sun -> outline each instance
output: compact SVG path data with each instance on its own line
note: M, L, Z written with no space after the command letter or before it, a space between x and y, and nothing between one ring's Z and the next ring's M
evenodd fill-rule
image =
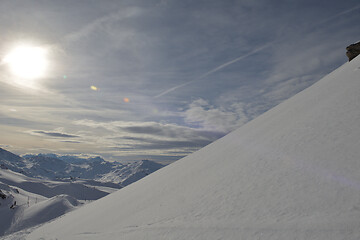
M26 45L18 46L13 49L4 57L3 62L7 64L10 68L11 72L16 76L20 78L27 79L34 79L43 77L45 75L48 65L47 56L47 52L45 48Z

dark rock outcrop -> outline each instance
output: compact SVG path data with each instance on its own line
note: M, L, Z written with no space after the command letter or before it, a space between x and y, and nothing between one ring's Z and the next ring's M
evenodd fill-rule
M360 42L359 42L352 44L347 47L346 48L347 51L346 54L349 59L349 61L350 61L356 57L360 54Z
M0 198L5 199L6 199L7 196L0 190Z
M5 166L7 165L1 164L0 164L0 169L4 169L6 170L9 169Z

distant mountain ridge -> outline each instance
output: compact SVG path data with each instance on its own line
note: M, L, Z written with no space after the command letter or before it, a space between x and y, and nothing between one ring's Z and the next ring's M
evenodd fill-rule
M4 149L0 148L0 166L25 175L29 177L51 180L87 179L103 182L110 182L124 186L134 182L163 167L163 165L149 160L143 160L129 163L109 162L100 157L81 157L68 155L46 154L28 154L21 157Z
M25 168L26 166L25 162L23 160L20 156L14 154L4 149L0 148L0 164L1 168L7 168L14 171L18 170L20 168Z

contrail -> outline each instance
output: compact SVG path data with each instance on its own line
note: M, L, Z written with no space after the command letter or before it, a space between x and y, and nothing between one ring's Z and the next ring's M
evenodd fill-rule
M133 17L139 15L142 11L138 8L134 7L130 7L126 9L121 9L115 12L108 15L106 15L97 19L86 25L80 29L67 35L63 38L63 42L68 43L74 42L78 41L87 36L98 29L105 29L104 25L107 23L112 22L118 21Z
M358 9L360 9L360 5L356 5L355 7L345 10L337 14L335 14L335 15L323 20L323 21L318 22L316 25L321 25L325 23L335 19L341 16L349 13L354 11Z
M264 45L248 53L230 61L223 64L205 73L199 77L195 79L176 86L169 89L155 96L154 97L154 98L158 98L167 94L177 89L185 86L198 81L222 69L241 60L250 56L271 46L274 42L270 42L270 43Z

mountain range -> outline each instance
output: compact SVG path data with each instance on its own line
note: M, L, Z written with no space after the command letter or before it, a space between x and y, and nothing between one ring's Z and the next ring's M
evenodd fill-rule
M161 164L147 160L142 160L128 163L112 162L106 161L100 157L81 157L68 155L46 154L28 154L21 157L6 150L0 148L0 166L7 168L15 172L18 172L30 177L52 180L85 179L89 179L101 182L107 182L119 184L123 187L142 178L143 177L163 167Z

